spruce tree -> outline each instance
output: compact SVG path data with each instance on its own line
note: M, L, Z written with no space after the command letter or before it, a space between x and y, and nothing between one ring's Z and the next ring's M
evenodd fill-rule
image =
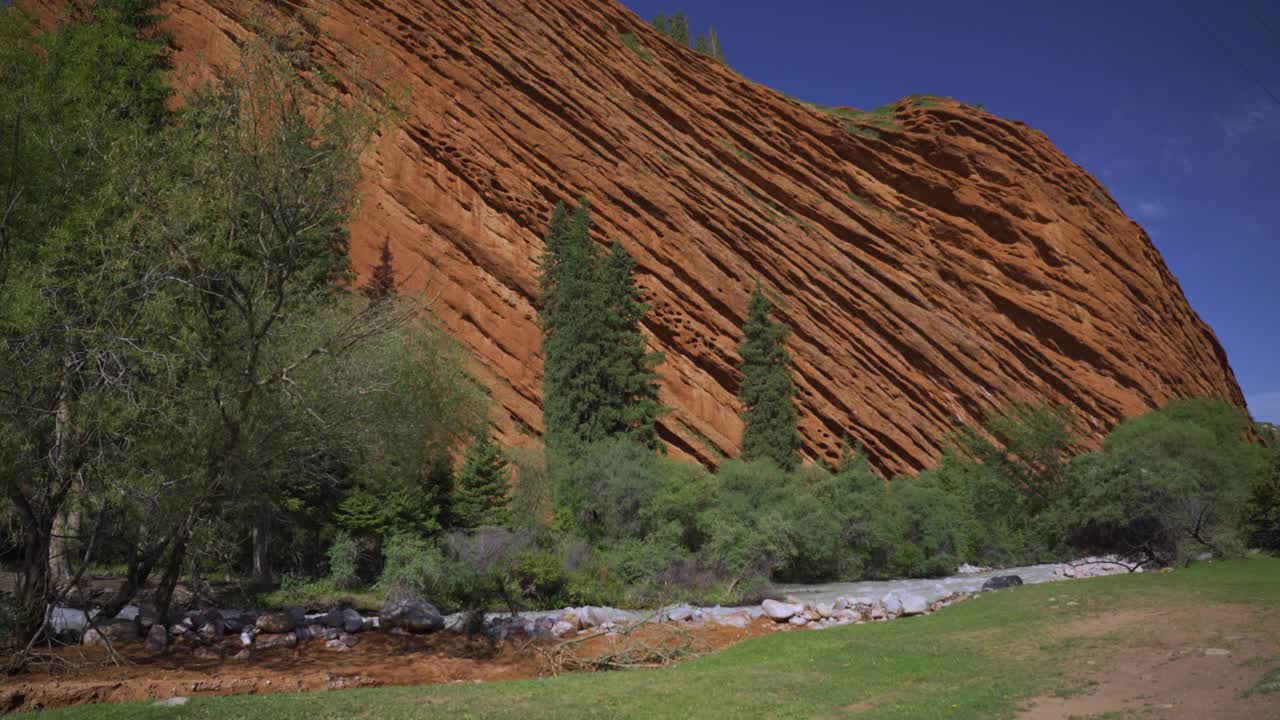
M661 357L646 352L640 325L647 308L633 282L634 262L618 242L607 256L601 253L589 236L590 220L589 207L585 200L573 211L559 205L553 214L542 261L540 321L543 329L544 383L543 409L547 448L571 458L578 456L587 445L622 435L652 447L657 445L653 423L662 410L657 401L656 367Z
M652 22L653 27L660 33L669 37L671 36L670 23L668 17L662 14L657 14Z
M675 16L669 19L670 35L674 41L684 47L688 47L690 43L690 34L688 20L681 9Z
M772 305L758 284L748 302L746 319L743 327L744 341L740 349L743 378L737 395L746 408L744 413L743 460L769 460L786 471L797 467L800 442L797 426L798 415L793 400L795 389L789 374L790 358L783 344L788 331L785 325L771 319Z
M647 353L645 337L641 331L641 323L650 306L642 302L639 289L634 282L634 260L621 243L615 240L603 263L603 285L607 298L613 302L608 315L612 343L607 374L619 395L616 407L609 408L605 431L611 436L626 436L650 448L657 449L655 420L664 411L658 400L657 368L662 359L661 353Z
M394 297L397 293L397 285L394 274L393 256L389 246L388 240L384 239L380 249L379 261L372 269L370 278L364 289L365 295L374 301L379 301L390 297Z
M706 34L702 33L699 33L694 42L693 49L700 54L711 55L709 41Z
M507 521L506 512L511 474L506 456L494 441L487 428L477 434L475 440L464 455L463 464L457 477L452 506L452 518L455 526L470 529L482 526L503 525Z

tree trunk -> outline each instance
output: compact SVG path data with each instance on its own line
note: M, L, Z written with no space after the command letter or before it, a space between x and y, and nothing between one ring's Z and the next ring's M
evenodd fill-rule
M257 511L252 536L254 585L259 590L269 590L274 586L270 555L271 525L271 517L269 509L264 507Z
M48 527L27 518L23 535L23 559L15 594L17 639L21 645L26 646L40 633L44 625L50 599L55 595L50 583L48 561L50 545Z
M181 572L182 563L185 557L190 533L184 530L176 539L171 549L165 570L156 589L154 598L158 621L170 623L170 610L175 588Z
M72 539L79 533L79 513L67 508L74 507L77 500L76 493L80 487L73 488L73 475L72 402L75 357L73 349L68 349L63 358L63 369L54 416L54 434L52 451L54 487L61 490L54 495L61 500L52 509L55 513L48 544L48 579L57 587L66 587L71 581L71 565Z

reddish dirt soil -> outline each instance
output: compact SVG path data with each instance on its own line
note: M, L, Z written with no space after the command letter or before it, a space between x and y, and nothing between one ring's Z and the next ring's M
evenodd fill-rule
M1244 695L1267 671L1280 666L1280 610L1239 609L1227 606L1170 613L1125 613L1074 623L1058 634L1063 637L1101 637L1119 633L1130 636L1130 647L1084 676L1067 697L1049 696L1037 698L1021 716L1022 720L1066 720L1100 716L1149 720L1280 720L1280 696L1273 694Z
M28 674L0 680L0 712L39 710L78 704L156 699L184 696L229 695L403 685L476 682L533 678L553 674L547 654L556 644L535 646L523 641L493 643L486 639L449 633L420 637L365 632L350 653L327 649L322 641L305 642L296 649L279 649L253 654L248 660L200 660L191 655L191 646L177 645L164 655L149 654L139 643L119 648L127 664L113 665L104 648L66 648L57 653L57 659ZM688 640L694 649L704 652L719 650L748 638L779 630L771 621L760 619L743 629L711 625L691 628L687 636L662 626L647 626L628 636L598 636L571 645L574 654L582 660L613 653L628 645L645 644L669 648Z

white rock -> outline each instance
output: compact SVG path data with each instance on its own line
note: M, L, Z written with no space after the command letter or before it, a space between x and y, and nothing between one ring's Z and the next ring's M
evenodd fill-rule
M750 622L750 618L744 613L732 613L725 615L715 616L714 620L717 624L739 628L745 628Z
M833 617L835 609L834 605L830 603L819 603L814 606L815 611L822 617L826 618Z
M1208 648L1203 651L1205 656L1230 656L1230 651L1226 649L1216 648Z
M902 609L902 604L896 593L887 593L881 600L885 613L889 615L898 615Z
M918 615L923 614L928 611L928 603L924 597L917 595L906 595L901 598L901 611L904 616Z
M575 631L576 627L572 624L561 620L554 624L551 629L551 633L558 638L561 638Z
M684 622L690 620L695 612L690 607L678 607L669 611L667 615L669 621L676 622Z
M771 619L777 622L784 622L803 611L803 606L799 606L795 604L777 601L772 599L765 599L761 606L765 614Z
M789 624L799 627L803 627L809 624L809 622L806 618L801 615L795 615L788 620Z
M188 698L183 696L176 696L167 699L155 701L154 705L160 707L176 707L185 705L188 701Z

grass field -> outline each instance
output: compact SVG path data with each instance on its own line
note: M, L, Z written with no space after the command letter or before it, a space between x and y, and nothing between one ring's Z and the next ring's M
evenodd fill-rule
M775 634L751 640L720 653L668 669L619 673L582 674L542 680L472 685L430 686L196 699L179 708L162 708L147 704L85 706L46 714L51 718L268 718L275 720L338 718L657 718L837 718L902 719L1015 717L1032 697L1068 697L1091 692L1097 681L1089 678L1125 651L1153 642L1171 618L1238 618L1269 618L1255 632L1280 643L1280 628L1270 621L1280 603L1280 559L1260 557L1198 566L1172 573L1120 576L1024 587L983 596L933 615L885 623ZM1280 656L1256 659L1258 676L1280 668Z

